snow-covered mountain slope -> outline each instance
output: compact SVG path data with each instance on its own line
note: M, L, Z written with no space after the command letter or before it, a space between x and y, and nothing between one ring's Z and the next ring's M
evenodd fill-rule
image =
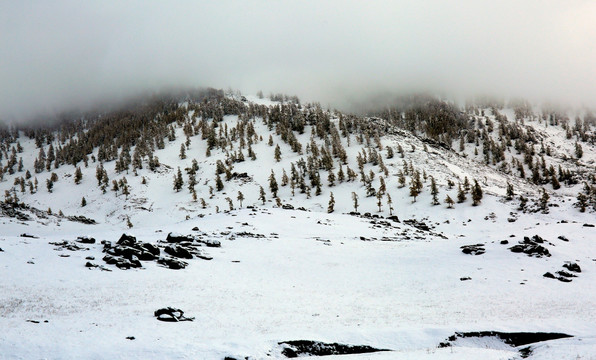
M142 168L119 168L118 160L136 152L140 142L130 148L120 147L114 160L101 162L106 175L96 177L104 148L94 147L87 155L87 166L50 163L50 169L33 170L41 148L23 132L4 148L4 167L13 153L23 162L4 172L0 243L0 329L0 349L7 358L272 358L285 358L283 341L306 340L369 346L392 351L353 355L336 355L329 358L363 358L496 359L528 357L537 359L589 357L596 353L594 303L596 290L595 215L590 203L596 148L589 140L581 142L582 155L578 160L576 140L561 127L529 117L516 121L514 109L467 111L476 130L507 123L532 135L524 139L537 150L531 161L540 169L540 180L532 179L526 153L504 142L504 159L495 158L499 129L448 146L401 129L380 118L365 119L374 126L371 131L357 127L345 137L341 129L349 115L323 111L330 125L321 137L318 119L289 135L269 108L266 118L254 114L224 115L217 122L196 113L204 110L191 102L178 106L180 118L169 124L163 150L156 146L150 151L160 164L151 171L148 155L142 156ZM516 346L497 338L465 338L439 348L454 333L477 331L565 333L574 337ZM157 322L153 311L170 306L182 309L194 322ZM478 206L472 206L472 190L465 192L465 200L458 203L458 184L463 190L466 178L473 189L475 179L482 191ZM277 102L248 96L248 106L283 108ZM563 171L559 190L551 182L550 165ZM196 163L196 200L189 188L194 159ZM585 212L579 212L577 197L583 190L588 198ZM58 133L49 141L55 149L68 146ZM167 240L170 232L193 235L183 241ZM173 185L179 167L184 185L177 192ZM416 197L410 195L418 173L422 188ZM210 137L202 135L213 130L218 142L208 152ZM138 241L117 243L125 231ZM438 205L433 205L432 181L436 181ZM277 195L270 185L272 171L278 186ZM444 202L448 194L455 202L452 209ZM528 175L522 180L519 175L520 163ZM219 166L222 189L218 189L216 174ZM160 249L157 257L146 254L149 249ZM182 270L168 269L182 260ZM516 194L507 199L508 183ZM44 154L50 153L48 142L43 140ZM87 243L81 236L94 237L95 243ZM355 178L349 182L348 168L354 171ZM83 176L75 183L77 166ZM589 137L593 132L588 124L584 131Z

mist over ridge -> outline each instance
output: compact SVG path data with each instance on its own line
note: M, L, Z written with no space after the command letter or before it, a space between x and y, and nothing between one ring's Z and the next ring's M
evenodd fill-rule
M434 0L424 2L402 1L357 1L291 2L243 1L150 3L139 1L89 3L63 0L54 2L5 2L0 5L0 45L4 50L0 62L0 120L14 121L74 109L85 109L96 105L169 88L206 87L238 89L244 93L285 93L298 95L303 101L318 101L324 106L348 109L380 94L391 96L408 93L430 92L461 100L480 93L506 97L523 97L533 101L548 99L578 105L596 105L596 51L593 46L596 42L596 4L586 1L461 1L456 3Z

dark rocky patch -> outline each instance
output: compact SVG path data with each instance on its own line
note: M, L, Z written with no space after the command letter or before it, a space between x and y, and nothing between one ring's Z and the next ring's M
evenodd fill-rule
M593 224L585 223L587 224L583 224L583 227L590 227L592 228L596 226Z
M471 277L464 277L460 278L460 281L468 281L472 279Z
M387 217L387 219L392 221L397 222L399 223L400 221L397 215L394 215Z
M125 338L128 340L135 340L135 337L133 336L129 336Z
M195 239L192 235L183 235L170 232L167 236L165 240L169 243L191 242Z
M427 224L423 222L420 222L414 219L407 219L403 221L403 223L411 226L423 231L429 231L431 230Z
M288 358L293 358L305 356L321 356L336 355L359 354L386 351L392 351L387 349L379 349L365 345L349 345L334 343L326 343L317 341L303 340L297 340L293 341L286 341L278 343L283 346L281 353Z
M157 260L157 263L174 270L184 269L188 264L189 263L173 258L162 257Z
M581 268L577 263L571 262L567 262L562 266L572 272L582 273L581 272Z
M93 219L88 218L84 216L67 216L67 219L71 221L91 225L97 224L97 222Z
M282 207L282 209L289 210L294 210L294 206L290 204L283 204Z
M550 257L551 255L548 249L540 244L545 243L544 239L537 235L536 235L531 238L525 236L523 242L519 242L519 244L509 248L509 250L515 253L524 253L529 256L538 258L545 257Z
M459 247L461 248L463 253L465 254L474 255L481 255L485 253L486 251L484 247L484 244L477 244L473 245L466 245Z
M4 216L15 218L20 221L29 221L33 219L27 214L17 209L21 209L25 210L28 208L20 204L10 203L0 201L0 213Z
M557 237L559 238L557 239L567 242L569 241L568 238L562 235Z
M87 262L84 266L90 269L98 268L103 271L112 271L112 270L105 267L101 265L96 264L89 262Z
M513 332L509 333L493 331L482 331L478 332L468 332L456 333L443 342L438 345L439 348L451 347L455 341L460 338L472 338L495 337L501 340L506 344L515 348L540 342L572 337L574 336L562 333L527 332ZM531 347L525 347L518 350L522 358L525 358L531 355L532 349Z
M24 233L19 236L21 237L28 238L39 239L39 237L28 233Z
M499 243L503 245L509 244L509 241L507 240L503 240Z
M155 311L154 315L158 320L168 322L190 321L194 321L194 317L190 318L184 316L184 311L170 307L162 308Z
M60 251L65 250L74 251L89 250L89 248L78 246L75 242L71 242L64 240L65 241L57 242L49 242L49 244L57 246L54 250Z
M178 245L173 245L175 246L168 246L164 248L164 252L174 257L179 258L187 259L191 259L194 257L193 256L187 249L183 247Z
M77 237L76 241L80 243L87 244L93 244L97 241L92 237L82 236L78 236L80 237Z

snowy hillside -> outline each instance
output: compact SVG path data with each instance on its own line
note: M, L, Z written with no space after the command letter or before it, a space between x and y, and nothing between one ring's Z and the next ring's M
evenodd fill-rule
M414 359L536 359L589 358L596 354L595 312L596 276L596 119L587 111L562 111L517 104L502 106L475 104L455 112L453 105L439 101L358 116L301 104L294 98L268 99L228 95L197 99L189 98L149 110L87 115L51 128L2 128L0 244L0 329L0 352L7 358L155 358L255 359L318 355L291 341L305 340L365 346L384 351L332 356L328 358ZM157 321L153 311L172 306L195 321ZM532 342L512 340L511 333L560 333L571 337L551 338L534 335ZM435 134L434 130L453 120L458 122Z

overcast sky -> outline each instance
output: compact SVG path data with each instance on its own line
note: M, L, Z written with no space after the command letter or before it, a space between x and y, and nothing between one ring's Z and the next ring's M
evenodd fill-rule
M324 105L340 106L350 100L385 91L395 92L428 90L447 93L455 97L487 93L505 96L523 96L527 98L596 103L596 1L511 0L325 1L226 0L204 1L53 1L0 0L0 119L16 119L122 97L141 91L173 86L206 86L238 89L246 93L259 91L295 94L304 100L318 100Z

